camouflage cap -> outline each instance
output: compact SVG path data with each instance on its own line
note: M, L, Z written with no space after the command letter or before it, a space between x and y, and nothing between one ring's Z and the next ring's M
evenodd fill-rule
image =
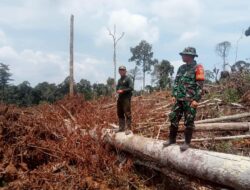
M180 51L180 55L193 55L194 57L198 57L198 55L196 53L196 49L192 47L189 47L185 48L181 53Z
M119 70L126 70L126 67L122 65L122 66L119 67Z

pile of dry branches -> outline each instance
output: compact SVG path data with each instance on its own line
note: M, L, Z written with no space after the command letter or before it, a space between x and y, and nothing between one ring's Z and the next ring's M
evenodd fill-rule
M72 99L65 99L59 102L55 105L47 105L47 104L29 108L18 108L14 106L0 105L0 112L0 185L8 189L107 189L112 188L127 189L128 178L132 184L134 175L129 172L131 164L128 160L121 168L117 162L116 152L111 150L100 142L93 140L85 131L97 125L103 127L107 121L114 121L115 115L111 113L103 113L99 105L108 100L102 99L95 102L87 102L78 96Z
M110 128L110 123L117 123L116 108L116 103L114 98L103 98L93 101L85 101L80 95L73 98L66 98L51 105L47 104L26 108L18 108L15 106L0 105L0 186L4 189L117 189L128 189L129 186L138 189L146 189L145 183L151 180L143 179L132 171L132 160L129 159L125 162L121 163L117 155L117 150L93 139L89 136L88 131L97 127L97 132L104 127ZM139 97L133 97L132 102L133 124L133 131L152 138L167 139L168 133L168 115L171 109L169 93L161 92ZM249 111L249 108L239 104L227 104L217 99L206 100L200 105L197 118L199 119L206 119ZM231 142L240 150L245 146L250 147L249 139ZM193 136L198 137L217 136L218 132L213 132L198 132ZM198 148L214 149L215 143L209 146L207 142L202 142L194 146ZM241 134L241 132L225 132L235 135ZM181 133L179 133L179 139L183 138ZM222 135L223 131L218 134Z

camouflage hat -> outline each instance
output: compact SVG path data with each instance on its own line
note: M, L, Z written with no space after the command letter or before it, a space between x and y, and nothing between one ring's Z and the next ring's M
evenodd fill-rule
M184 49L183 52L180 52L180 55L193 55L194 57L198 57L198 55L196 53L196 49L192 47L188 47Z
M120 65L119 70L126 70L126 67L125 66L121 66Z

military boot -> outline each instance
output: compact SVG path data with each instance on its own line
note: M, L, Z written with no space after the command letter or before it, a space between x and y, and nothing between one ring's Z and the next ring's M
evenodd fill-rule
M119 129L115 131L117 132L115 133L122 132L125 130L125 119L121 118L119 118Z
M131 128L131 119L127 119L126 123L126 127L125 134L128 135L132 133Z
M191 140L192 138L193 128L189 128L187 126L184 132L185 138L185 140L184 145L183 143L180 147L180 150L183 151L187 150L190 146Z
M164 148L171 145L171 144L175 144L176 142L176 138L178 130L178 128L173 125L170 126L169 140L167 140L167 141L163 143L163 148Z

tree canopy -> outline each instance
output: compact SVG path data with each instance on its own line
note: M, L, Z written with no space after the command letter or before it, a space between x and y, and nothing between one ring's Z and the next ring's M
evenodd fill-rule
M174 72L174 68L169 61L165 60L162 60L161 62L154 65L154 70L152 74L155 78L154 81L159 88L161 89L165 89L167 87L171 88L171 79Z
M142 67L143 77L143 90L145 87L145 73L151 71L151 67L158 61L155 59L153 59L153 56L152 45L147 42L148 41L142 40L137 46L130 48L130 50L132 54L131 58L128 60L131 62L135 62L137 66Z

